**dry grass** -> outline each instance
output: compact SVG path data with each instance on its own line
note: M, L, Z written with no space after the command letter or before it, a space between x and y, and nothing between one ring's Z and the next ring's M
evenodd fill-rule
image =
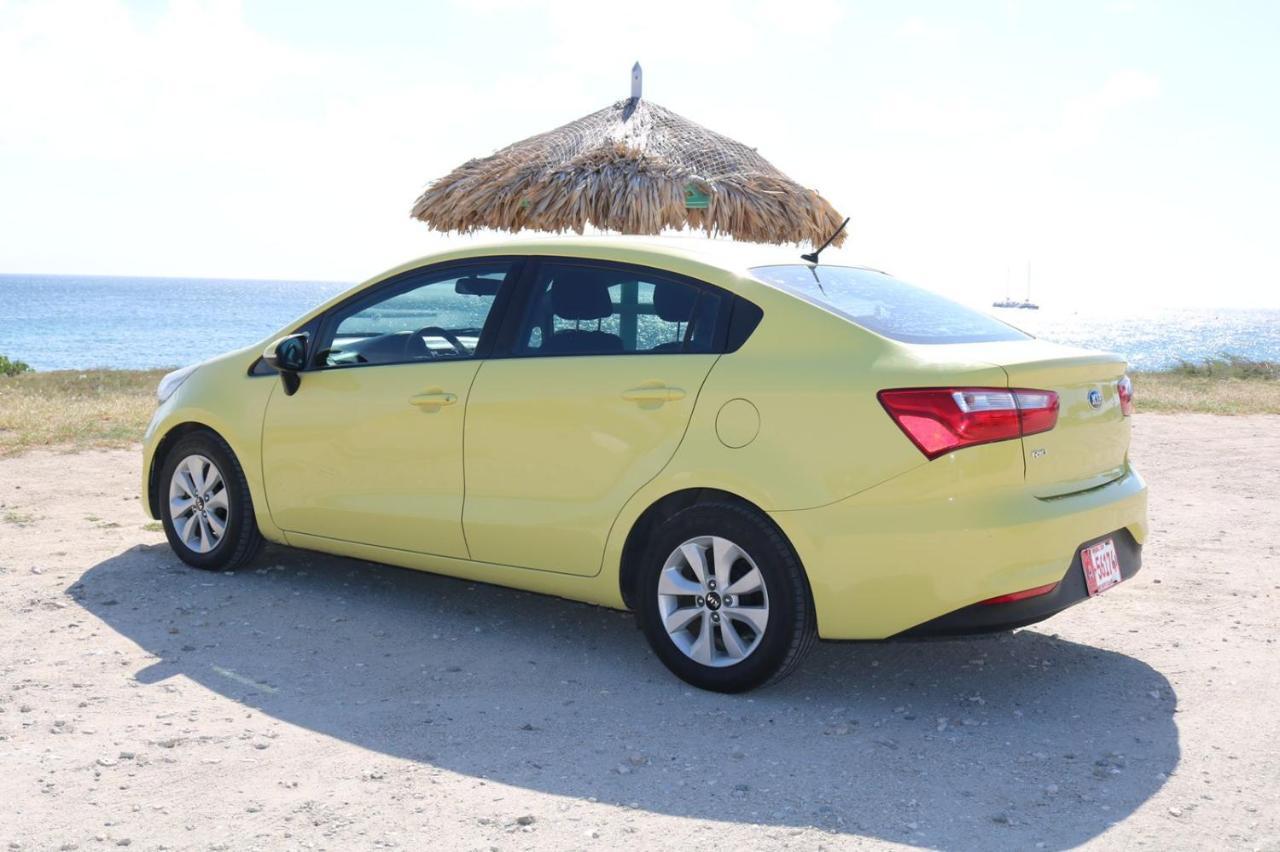
M0 457L35 447L57 447L75 450L93 447L120 447L139 441L155 406L154 388L166 370L136 371L114 370L33 372L0 378Z
M1138 412L1147 411L1169 413L1204 413L1224 415L1280 414L1280 380L1262 378L1191 374L1176 369L1165 372L1136 373L1132 375Z

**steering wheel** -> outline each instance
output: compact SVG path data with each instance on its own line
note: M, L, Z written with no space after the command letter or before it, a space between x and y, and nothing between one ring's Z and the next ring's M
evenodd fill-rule
M431 357L436 357L435 351L426 344L425 337L438 337L447 341L460 357L470 357L471 353L455 334L437 326L427 326L419 329L406 339L406 356L416 356L424 353Z

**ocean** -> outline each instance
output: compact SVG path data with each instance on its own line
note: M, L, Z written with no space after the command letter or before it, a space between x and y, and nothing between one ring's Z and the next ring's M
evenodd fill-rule
M25 361L40 371L99 367L134 369L190 364L256 342L324 300L351 285L339 282L230 280L77 276L0 275L0 355ZM1257 359L1280 360L1280 310L1212 308L1064 309L1047 306L1040 310L992 309L996 316L1036 336L1063 343L1121 352L1135 369L1156 369L1177 363L1178 359L1197 360L1226 353Z

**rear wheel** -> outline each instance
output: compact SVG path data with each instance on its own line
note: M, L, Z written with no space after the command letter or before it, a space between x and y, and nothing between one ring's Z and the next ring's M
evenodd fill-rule
M229 446L215 433L201 431L182 437L166 454L160 478L162 523L171 548L187 564L206 570L233 570L243 566L255 556L262 542L253 511L251 496L240 465Z
M731 503L707 503L684 509L660 525L653 535L637 577L635 598L643 629L656 654L672 672L698 688L730 693L744 691L784 677L792 671L817 638L810 594L798 559L777 528L753 511Z

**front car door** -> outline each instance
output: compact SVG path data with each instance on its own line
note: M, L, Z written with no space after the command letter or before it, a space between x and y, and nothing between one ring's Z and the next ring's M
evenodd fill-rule
M685 277L638 266L566 259L531 260L519 310L514 304L504 336L505 357L487 360L475 379L467 410L465 531L472 559L583 576L598 573L609 529L627 499L666 465L681 441L702 384L724 345L731 297L725 292Z
M404 273L345 301L325 315L309 348L310 366L293 396L277 387L268 403L263 430L263 468L269 508L275 523L286 532L459 558L468 556L461 525L463 497L463 419L470 387L500 321L501 302L522 265L512 258L446 263Z

